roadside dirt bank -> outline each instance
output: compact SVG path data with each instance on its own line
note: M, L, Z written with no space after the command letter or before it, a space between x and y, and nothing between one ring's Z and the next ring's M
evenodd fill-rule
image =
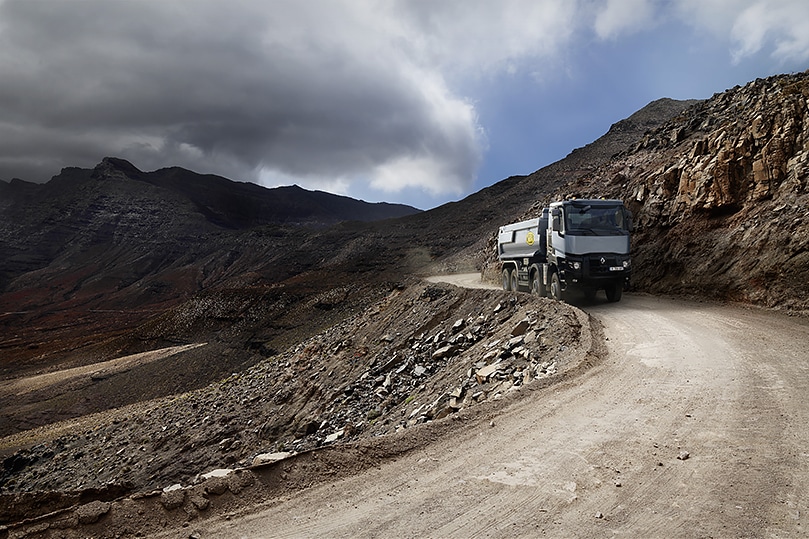
M11 537L122 537L150 535L170 528L182 532L202 519L256 511L256 506L306 488L353 475L444 439L519 400L588 369L600 356L598 330L583 311L545 298L414 281L391 289L388 295L364 311L286 351L202 389L164 399L156 399L23 432L0 440L0 446L9 448L0 475L0 522ZM97 383L117 383L115 371ZM159 370L164 359L150 364Z

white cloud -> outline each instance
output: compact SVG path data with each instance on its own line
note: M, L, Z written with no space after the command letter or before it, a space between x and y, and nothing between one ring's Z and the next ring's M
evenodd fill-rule
M728 40L730 52L735 64L766 49L776 61L783 62L792 60L804 61L809 59L809 3L805 0L677 0L676 11L683 21L697 28L707 29L720 38Z
M376 167L372 172L373 178L370 183L370 187L385 193L398 193L410 187L418 187L433 196L449 194L457 195L463 192L468 186L457 177L457 171L449 169L446 164L426 156L404 156L396 160Z
M603 6L596 14L594 28L598 37L602 39L615 39L623 35L650 28L654 23L655 8L650 0L607 0L606 4L600 2L594 5Z
M425 63L451 72L478 73L513 69L513 63L535 58L557 54L560 48L570 40L578 25L578 14L577 2L566 0L503 0L496 2L485 0L459 0L425 1L397 0L396 5L402 16L402 31L415 56Z
M737 45L734 51L734 60L738 61L759 51L770 41L774 47L773 56L779 59L809 59L809 4L803 0L786 0L779 2L757 2L744 9L735 19L730 36Z
M190 3L141 0L62 2L30 2L26 0L0 0L0 124L12 125L29 135L27 166L0 156L0 178L22 175L36 180L58 173L58 168L34 172L38 163L54 167L44 156L59 154L64 166L92 166L106 155L121 155L145 170L174 164L243 180L258 180L262 170L275 171L276 176L312 182L312 178L337 178L331 186L365 179L375 170L392 170L395 162L420 162L432 170L453 171L434 178L428 190L456 192L471 186L484 149L476 114L463 93L447 87L439 67L411 45L424 38L423 28L404 23L396 1L359 1L301 2L294 0L220 2L200 0ZM84 137L87 148L79 154L56 141L73 139L85 133L104 133L97 137ZM459 37L458 21L437 19L436 24ZM437 59L448 63L451 46ZM425 186L424 180L413 180L412 185ZM397 181L410 185L405 174Z
M343 186L355 181L397 190L417 187L429 193L459 193L470 189L487 145L473 105L464 94L463 79L497 71L515 73L525 59L553 55L575 30L575 4L565 0L537 0L412 2L408 0L339 0L319 2L241 0L227 3L205 0L186 3L157 0L85 0L78 2L0 0L0 123L11 123L31 134L29 166L0 168L0 177L32 173L37 163L54 164L42 157L58 153L66 166L92 166L105 155L121 156L148 170L174 164L243 180L266 179L268 173L293 180ZM87 147L81 152L67 152L59 141L93 132L104 136L84 137ZM58 172L43 170L36 179Z

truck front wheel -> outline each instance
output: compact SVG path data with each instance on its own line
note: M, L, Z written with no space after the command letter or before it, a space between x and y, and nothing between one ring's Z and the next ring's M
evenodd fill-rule
M551 296L558 301L564 301L564 294L562 290L561 284L558 273L554 272L551 277L551 283L550 288Z
M511 287L511 272L508 268L504 268L502 273L503 283L503 290L508 291L512 290Z
M616 284L609 286L605 288L606 297L609 302L616 302L620 301L622 297L623 285L622 283L616 283Z

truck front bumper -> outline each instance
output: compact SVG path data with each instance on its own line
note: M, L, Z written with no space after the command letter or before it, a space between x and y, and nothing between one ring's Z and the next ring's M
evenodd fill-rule
M581 257L571 257L566 260L563 269L563 280L569 285L585 288L604 288L608 286L614 286L616 282L622 283L624 288L628 288L631 276L631 262L628 255L603 254L594 254Z

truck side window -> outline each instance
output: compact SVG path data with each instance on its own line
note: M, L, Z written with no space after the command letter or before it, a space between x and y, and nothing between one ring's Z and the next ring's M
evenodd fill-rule
M551 213L552 213L552 230L555 232L563 233L564 231L562 224L562 214L561 210L557 209L553 209Z
M625 229L630 232L634 232L633 216L632 212L624 208L623 212L624 214Z

